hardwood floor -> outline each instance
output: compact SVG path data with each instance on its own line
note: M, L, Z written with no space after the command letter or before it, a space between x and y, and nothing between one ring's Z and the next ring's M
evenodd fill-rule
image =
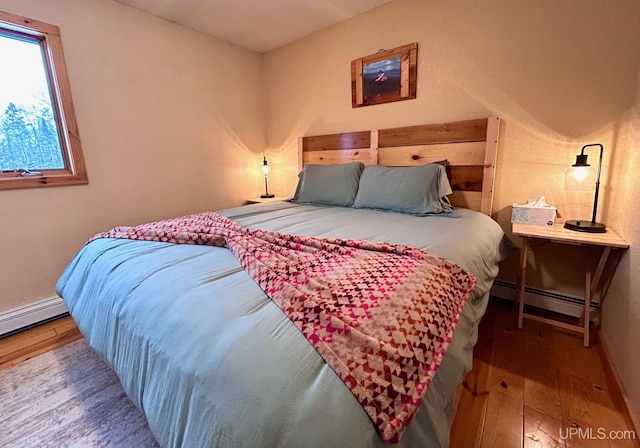
M605 367L597 343L588 348L584 348L581 334L525 319L522 330L517 330L516 311L511 302L492 299L486 314L480 325L478 342L474 350L473 370L466 376L458 410L452 428L451 447L458 447L633 447L639 447L637 437L616 383Z
M9 368L21 362L81 338L82 337L72 318L67 316L33 328L11 336L0 339L0 370Z
M451 447L564 447L639 447L629 416L626 412L617 387L604 365L596 343L588 349L583 347L581 335L525 319L523 330L516 330L516 311L510 303L493 299L480 326L479 339L474 351L473 370L467 375L452 429ZM0 370L4 369L82 337L71 318L66 317L0 340Z

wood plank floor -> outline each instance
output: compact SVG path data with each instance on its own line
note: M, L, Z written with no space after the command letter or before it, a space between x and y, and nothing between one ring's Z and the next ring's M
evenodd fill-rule
M478 342L474 350L473 370L466 376L458 410L452 428L452 447L602 447L639 447L636 434L615 381L605 366L597 343L588 348L584 348L581 334L525 319L522 330L517 329L516 311L511 302L493 299L480 325Z
M479 339L474 352L473 370L467 375L452 429L451 447L564 447L639 447L631 422L625 410L617 387L605 368L597 346L586 349L582 345L582 335L562 330L534 321L526 320L522 330L516 330L516 311L510 303L493 299L480 327ZM0 340L0 370L4 369L82 337L71 318L66 317Z
M69 343L79 339L82 337L71 316L67 316L22 332L0 339L0 370L9 368L21 362Z

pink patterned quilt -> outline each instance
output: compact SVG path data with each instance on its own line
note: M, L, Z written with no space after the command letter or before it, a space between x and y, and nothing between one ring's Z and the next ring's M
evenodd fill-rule
M423 396L437 370L449 344L462 309L476 283L475 277L455 264L440 257L418 249L394 244L327 238L304 237L246 228L223 216L212 212L198 214L132 227L119 227L92 237L89 242L99 238L118 238L227 247L271 299L279 306L350 389L375 424L382 438L387 441L398 442L420 405Z

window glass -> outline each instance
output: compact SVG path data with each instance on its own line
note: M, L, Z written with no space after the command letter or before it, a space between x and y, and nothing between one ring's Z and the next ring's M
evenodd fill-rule
M59 138L40 40L21 38L14 35L0 33L0 58L7 69L0 71L0 171L10 171L24 169L32 170L55 169L62 169L66 167Z
M0 190L7 189L57 186L89 183L75 114L59 28L54 25L2 11L0 11Z

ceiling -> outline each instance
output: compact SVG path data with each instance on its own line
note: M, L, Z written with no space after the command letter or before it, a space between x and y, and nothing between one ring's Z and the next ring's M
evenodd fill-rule
M115 1L220 39L262 53L267 52L339 22L355 16L386 3L392 0L113 0Z

